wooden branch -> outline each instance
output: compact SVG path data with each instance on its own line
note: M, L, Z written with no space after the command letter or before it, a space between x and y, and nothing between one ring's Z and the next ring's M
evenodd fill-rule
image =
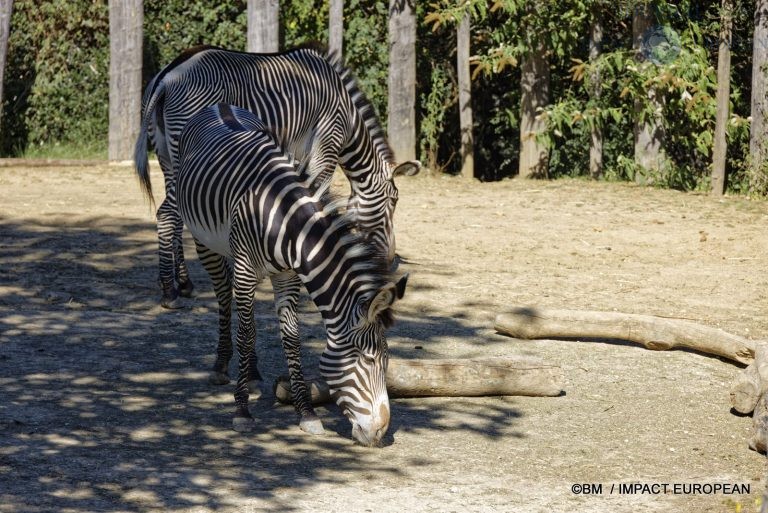
M685 347L704 353L716 355L748 366L754 359L755 343L748 339L731 334L719 329L708 327L689 321L652 316L611 312L555 310L551 309L519 308L511 313L499 314L496 319L495 328L498 332L518 338L527 339L552 338L593 338L625 340L635 342L653 350L666 350L677 347Z
M563 372L560 367L532 358L518 357L513 358L457 359L416 359L412 360L398 359L390 359L387 375L387 387L390 397L463 396L510 395L535 396L556 396L562 393ZM313 403L330 402L330 394L326 383L320 378L307 378ZM285 403L291 402L289 382L285 375L276 380L274 392L278 400Z

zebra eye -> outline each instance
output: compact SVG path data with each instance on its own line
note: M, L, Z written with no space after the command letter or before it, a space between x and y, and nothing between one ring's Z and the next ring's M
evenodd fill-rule
M361 353L361 358L363 362L369 365L373 365L375 363L375 359L373 355L363 353L362 355Z

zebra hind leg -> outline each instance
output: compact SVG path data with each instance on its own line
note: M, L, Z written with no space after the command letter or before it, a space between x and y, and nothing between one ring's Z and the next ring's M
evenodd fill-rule
M296 410L300 417L300 429L316 436L324 433L322 422L316 414L312 406L309 390L304 379L301 361L300 343L296 307L301 288L301 283L296 274L292 272L273 276L271 279L275 295L275 302L280 328L280 335L289 370L290 388Z
M190 278L188 268L185 259L182 241L183 231L183 222L180 215L176 214L174 221L174 232L173 240L174 258L176 274L176 280L178 284L178 291L181 297L191 298L194 297L194 285Z
M183 306L179 296L179 292L174 279L175 275L174 248L174 235L175 218L179 217L173 191L171 190L166 196L157 212L158 249L159 263L159 283L162 293L161 306L168 309L177 309Z
M210 384L221 385L228 384L230 380L228 368L233 352L231 337L232 282L232 272L226 258L214 252L196 240L196 247L199 259L211 278L218 303L218 310L219 340L217 348L217 357L208 380Z

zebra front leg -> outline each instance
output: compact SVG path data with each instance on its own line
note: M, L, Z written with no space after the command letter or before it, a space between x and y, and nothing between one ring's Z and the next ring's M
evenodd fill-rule
M297 275L293 272L272 275L271 279L274 291L276 309L280 327L280 335L288 366L290 381L290 387L294 405L300 417L300 428L306 432L316 435L323 434L324 430L322 423L312 407L310 394L304 379L301 362L301 347L298 328L298 319L296 311L296 307L301 288L301 283Z
M175 273L174 266L174 228L175 218L179 216L174 197L172 200L173 190L171 189L162 203L157 212L158 249L159 265L159 283L162 293L161 304L164 308L173 309L179 308L183 305L179 299L179 293L174 280Z
M228 373L228 366L233 354L231 335L232 280L232 271L225 257L214 252L207 247L195 240L198 257L211 278L218 303L219 342L217 348L217 357L209 378L209 383L219 385L228 384L230 380Z
M233 419L233 428L239 432L247 432L253 429L255 422L248 409L249 393L249 384L256 366L255 349L256 330L253 317L255 289L259 279L242 266L236 255L235 260L234 294L237 305L237 311L239 323L237 333L237 347L239 356L238 377L235 392L236 413Z

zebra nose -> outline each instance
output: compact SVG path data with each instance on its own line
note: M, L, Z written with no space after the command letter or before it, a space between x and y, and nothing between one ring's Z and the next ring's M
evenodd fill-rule
M379 417L381 426L377 432L377 438L381 438L386 432L388 428L390 420L390 411L388 405L384 404L381 404L379 410Z

